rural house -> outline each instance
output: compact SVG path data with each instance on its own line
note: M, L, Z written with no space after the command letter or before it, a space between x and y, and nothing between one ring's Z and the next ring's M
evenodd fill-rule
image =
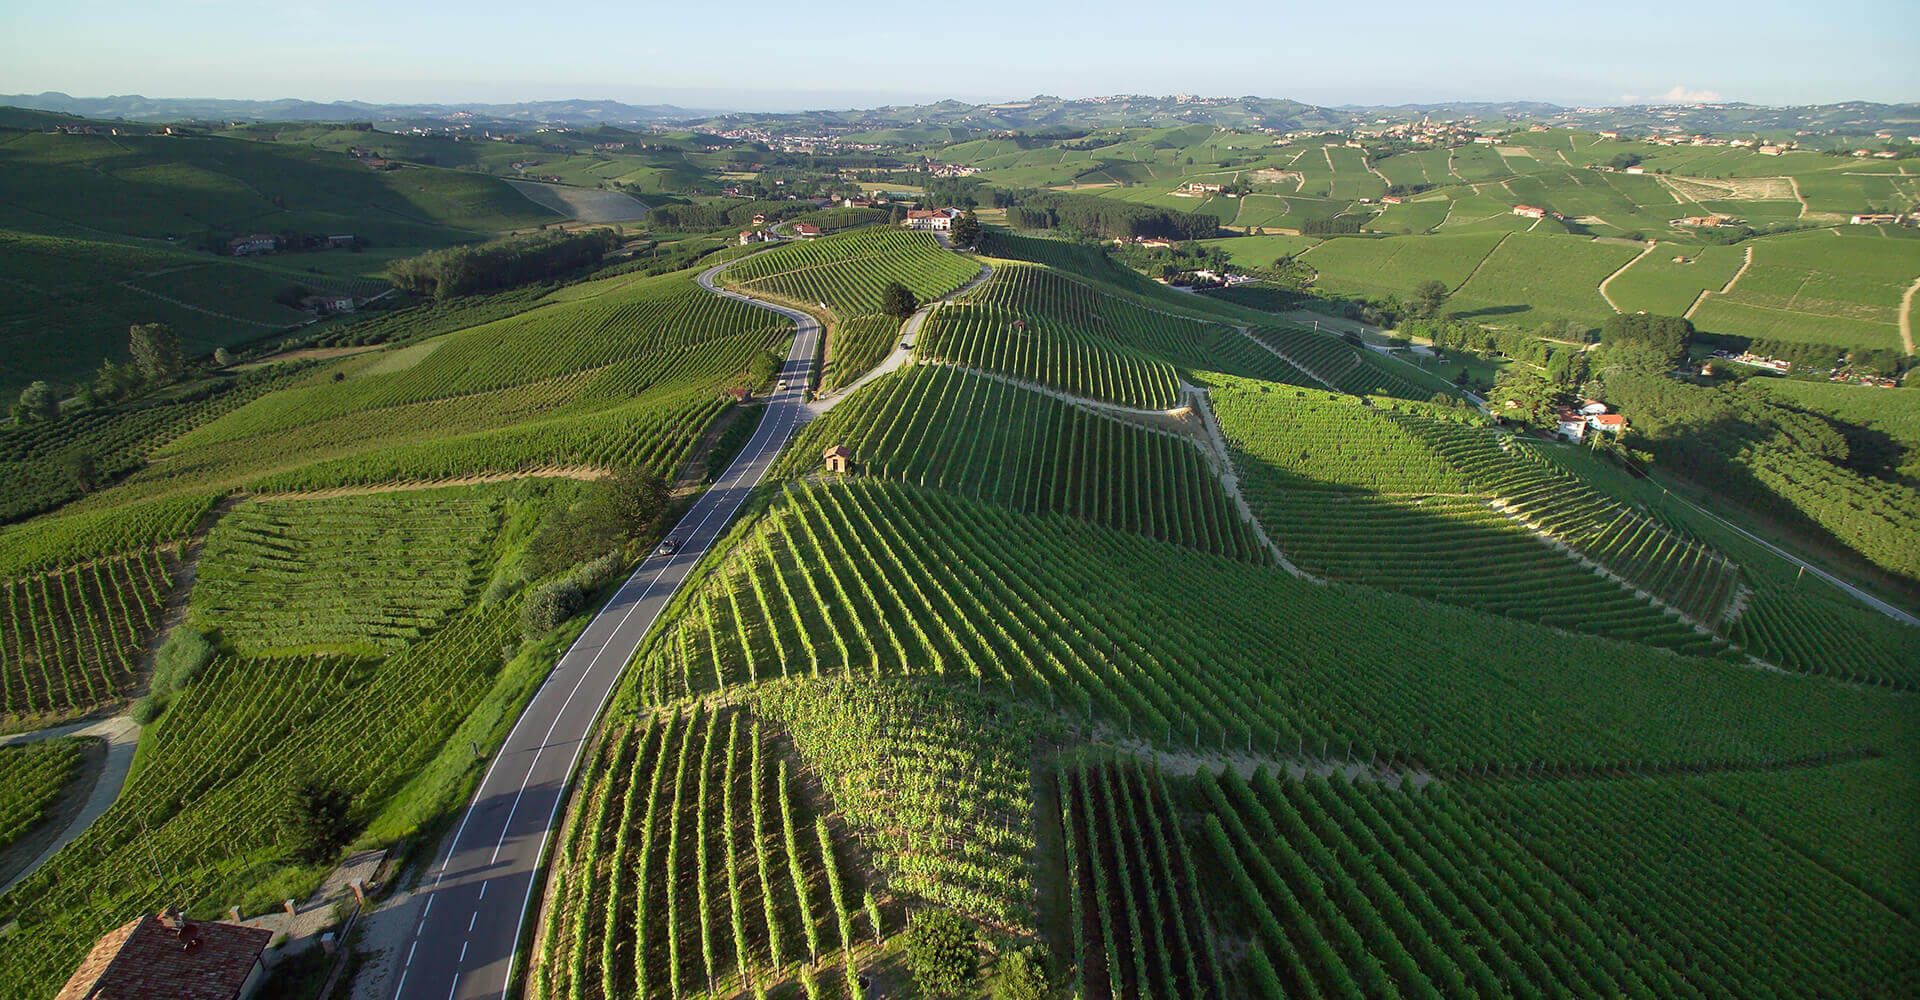
M1576 411L1562 407L1557 414L1557 433L1575 442L1583 441L1588 425L1588 421L1586 417Z
M1536 219L1543 219L1547 213L1544 208L1527 205L1515 205L1511 213L1518 216Z
M231 239L228 244L230 253L234 256L243 256L265 254L274 252L278 246L277 238L271 234L258 233Z
M1589 425L1600 431L1617 434L1624 430L1626 425L1626 418L1620 414L1610 414L1602 413L1588 416Z
M250 995L264 978L263 951L273 934L268 930L220 922L188 920L178 909L155 915L149 913L102 936L54 1000L239 1000Z
M829 448L824 452L823 457L827 471L842 474L849 472L853 454L850 449L843 445L836 445Z
M795 234L803 239L812 239L821 235L821 229L816 225L803 222L793 224L792 229Z
M955 208L925 210L909 210L902 224L904 228L942 232L951 230L952 221L960 214Z

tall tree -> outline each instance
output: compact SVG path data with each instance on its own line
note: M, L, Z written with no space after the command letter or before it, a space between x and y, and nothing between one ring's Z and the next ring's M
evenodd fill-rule
M19 397L17 412L25 415L26 419L43 422L51 422L59 417L59 408L57 395L47 382L35 380L22 390Z
M972 246L980 235L980 225L976 213L970 208L958 219L954 221L951 231L952 240L958 246Z
M179 341L169 325L160 323L134 324L129 331L129 351L141 377L150 383L162 383L176 378L185 367L185 358Z
M902 283L896 281L887 283L882 292L881 309L887 315L903 320L911 316L918 307L914 293Z
M1438 280L1429 280L1421 283L1415 287L1413 300L1409 311L1417 318L1432 318L1437 314L1446 301L1450 293L1447 284Z

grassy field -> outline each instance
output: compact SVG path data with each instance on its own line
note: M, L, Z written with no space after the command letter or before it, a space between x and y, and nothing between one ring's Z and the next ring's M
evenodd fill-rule
M1597 328L1612 311L1598 293L1599 282L1638 254L1635 248L1594 242L1576 237L1515 233L1493 250L1469 279L1455 290L1446 307L1455 315L1493 325L1527 329L1547 320L1575 320Z
M1718 292L1735 275L1744 259L1743 249L1733 246L1688 247L1663 245L1635 262L1611 281L1606 293L1623 312L1644 311L1660 315L1679 316L1688 312L1703 291Z
M1897 313L1904 290L1920 275L1920 241L1888 239L1869 227L1849 227L1769 238L1753 243L1753 263L1729 294L1708 296L1694 317L1696 325L1706 331L1762 339L1856 347L1901 349Z

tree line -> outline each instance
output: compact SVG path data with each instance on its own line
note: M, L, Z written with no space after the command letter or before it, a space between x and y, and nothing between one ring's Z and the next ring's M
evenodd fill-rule
M1009 224L1018 229L1065 229L1102 238L1158 237L1179 240L1209 239L1217 234L1219 223L1216 217L1093 196L1034 191L1013 193L996 192L996 204L1006 203Z
M414 294L444 299L541 280L597 264L621 242L613 231L605 228L576 232L556 230L525 234L473 246L449 248L389 262L384 274L395 286Z

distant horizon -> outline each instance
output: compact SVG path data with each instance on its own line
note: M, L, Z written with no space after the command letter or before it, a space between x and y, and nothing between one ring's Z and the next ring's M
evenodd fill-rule
M553 97L430 99L379 99L362 97L236 96L205 94L156 96L140 91L79 95L56 87L0 93L0 99L56 96L78 102L138 99L153 102L235 102L269 104L290 102L317 105L360 105L370 107L434 106L451 108L558 103L609 103L632 107L665 107L701 115L849 113L895 108L925 106L951 101L973 106L1012 105L1044 97L1070 101L1084 101L1123 97L1167 99L1185 95L1204 99L1293 101L1314 107L1345 111L1457 105L1542 104L1569 111L1585 108L1620 109L1696 106L1741 106L1775 109L1828 106L1857 103L1887 106L1920 105L1920 97L1904 100L1876 100L1861 98L1785 103L1768 103L1718 95L1666 94L1630 101L1576 104L1531 97L1413 99L1400 101L1323 103L1284 95L1207 93L1195 90L1152 93L1133 91L1073 95L1039 92L1018 97L904 96L858 103L750 107L695 103L668 98L630 98L601 95L576 95Z
M1075 98L1127 93L1280 94L1318 106L1530 100L1568 107L1613 107L1646 102L1734 101L1778 108L1860 100L1893 104L1920 92L1920 65L1907 48L1920 33L1920 10L1909 0L1831 0L1815 6L1776 0L1711 0L1685 5L1621 2L1601 10L1478 0L1440 7L1403 0L1383 0L1362 10L1335 6L1178 11L1140 0L1106 0L1097 11L999 0L978 0L950 24L917 24L881 17L871 7L830 0L799 9L763 0L683 13L591 0L549 13L498 0L426 0L406 5L357 0L261 6L226 0L155 5L128 0L101 0L82 6L18 4L0 8L0 93L307 93L319 102L420 103L507 103L586 93L629 102L759 112L853 109L951 99L990 104L1040 93Z

